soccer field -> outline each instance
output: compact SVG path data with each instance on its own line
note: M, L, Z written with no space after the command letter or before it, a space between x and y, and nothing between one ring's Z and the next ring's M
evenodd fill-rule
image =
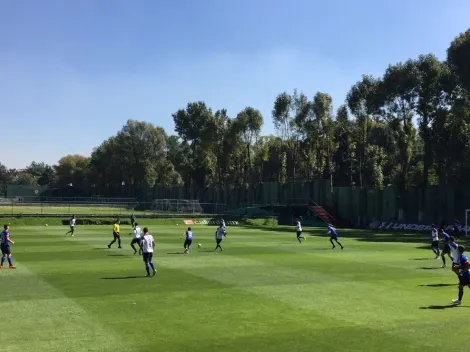
M133 255L130 246L130 228L122 227L123 249L105 248L111 239L111 228L106 226L78 226L75 237L65 237L66 227L11 227L16 270L0 269L0 285L3 295L0 305L2 314L1 351L167 351L296 351L468 351L470 315L470 290L466 289L463 306L445 309L457 293L456 278L450 269L440 269L441 262L434 260L431 251L421 248L426 243L397 242L394 235L376 237L359 233L350 235L362 238L340 237L346 250L332 249L323 230L310 233L305 243L297 244L294 232L229 227L223 253L213 253L215 227L194 227L195 244L202 243L201 249L194 247L190 255L182 255L182 226L150 226L156 241L155 261L158 271L155 277L147 279L141 257Z
M159 213L156 211L135 211L124 206L121 207L117 206L104 206L85 204L81 206L79 205L70 205L72 206L43 203L44 204L32 205L28 205L16 204L12 206L11 204L5 205L0 203L0 214L52 214L50 215L59 214L79 215L82 214L107 215L123 216L127 218L133 213L136 215Z

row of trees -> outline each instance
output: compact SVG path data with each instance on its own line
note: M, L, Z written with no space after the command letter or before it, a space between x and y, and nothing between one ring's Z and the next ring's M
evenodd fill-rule
M260 136L264 118L258 109L248 107L232 118L225 109L214 111L203 102L193 102L173 114L176 135L168 136L163 129L150 123L130 120L117 135L111 137L95 149L90 157L71 155L63 157L55 167L33 162L24 173L16 175L0 165L0 183L79 184L87 183L102 187L124 182L136 185L142 184L193 185L200 187L231 184L243 185L257 182L301 180L319 178L328 178L333 186L382 186L393 183L401 192L412 186L425 187L429 185L465 181L470 175L470 29L453 40L448 50L447 60L441 61L431 54L390 65L381 77L363 76L349 91L344 104L334 112L332 98L328 93L318 92L311 98L299 91L277 95L273 105L272 119L278 135Z

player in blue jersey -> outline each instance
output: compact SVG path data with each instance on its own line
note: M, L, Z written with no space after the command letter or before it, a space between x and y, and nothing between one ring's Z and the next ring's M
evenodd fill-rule
M441 255L442 261L443 263L441 267L444 268L446 267L446 259L445 257L447 253L447 255L452 262L453 260L451 253L450 241L450 237L442 228L439 230L440 236L438 237L440 237L444 245Z
M0 264L0 269L3 268L4 263L6 258L8 261L10 270L11 269L16 269L16 268L13 264L12 258L11 255L11 250L10 246L15 243L14 242L14 241L10 239L9 227L8 225L4 225L4 229L3 230L0 234L0 247L2 255L1 261Z
M344 249L344 247L338 240L338 235L336 230L334 226L330 224L328 226L328 233L330 236L330 241L332 245L332 249L334 249L336 247L333 241L333 240L342 248L340 249Z
M459 277L458 299L452 300L453 304L457 305L461 304L464 293L464 287L467 286L470 288L470 263L466 254L465 253L465 247L459 245L458 249L459 257L458 277Z
M185 249L184 253L187 254L189 253L191 244L192 244L193 238L193 233L190 226L188 228L185 233L184 249Z

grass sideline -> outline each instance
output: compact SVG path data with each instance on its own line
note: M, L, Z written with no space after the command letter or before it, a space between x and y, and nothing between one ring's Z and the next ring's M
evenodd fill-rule
M105 249L111 238L109 228L102 226L79 226L75 237L64 237L64 226L37 226L11 227L17 270L0 269L0 286L9 288L0 305L6 322L2 329L2 348L9 352L63 351L65 345L68 351L184 351L205 352L209 351L282 352L293 349L299 352L316 351L441 351L449 348L450 340L452 352L467 351L470 295L467 289L463 307L449 309L448 303L456 296L456 279L449 269L440 269L440 262L433 259L426 236L395 234L369 236L363 231L340 231L341 240L346 247L344 251L332 250L323 230L307 230L307 242L297 244L292 227L287 231L270 228L229 227L224 253L213 253L213 232L210 226L195 227L195 243L202 243L202 249L193 248L191 255L182 255L181 227L169 224L151 226L157 243L155 261L159 272L155 278L143 278L144 270L141 258L133 255L128 243L131 237L125 235L123 249Z

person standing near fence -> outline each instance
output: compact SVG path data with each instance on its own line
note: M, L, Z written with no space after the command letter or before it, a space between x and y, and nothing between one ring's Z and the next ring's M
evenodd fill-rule
M121 220L117 219L113 227L113 241L111 241L108 245L108 249L110 249L113 244L117 241L118 243L118 247L119 249L123 248L121 247L120 228L120 221Z
M74 230L76 222L76 220L75 215L73 215L70 220L69 223L70 230L65 234L68 235L70 233L73 238L74 234Z

